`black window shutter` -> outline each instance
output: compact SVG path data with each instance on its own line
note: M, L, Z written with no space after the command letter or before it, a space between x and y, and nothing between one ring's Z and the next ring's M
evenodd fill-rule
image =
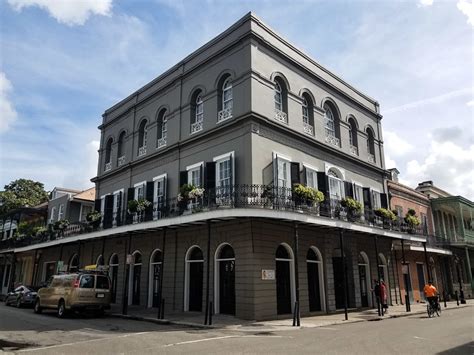
M381 207L387 209L388 207L388 203L387 194L385 193L381 193L380 195L381 203Z
M344 181L345 193L346 196L349 197L354 198L353 184L350 182Z
M291 185L293 186L300 183L300 178L299 163L297 162L291 162Z
M94 210L102 213L101 208L101 199L95 199L94 206Z
M203 187L204 185L204 167L201 163L200 170L200 180L199 178L200 183L200 187Z
M179 180L179 187L180 187L188 183L188 172L186 171L180 171Z
M317 172L318 188L318 190L322 192L325 196L328 201L329 198L329 186L328 179L327 175L323 172Z
M145 220L148 221L153 219L154 199L154 182L149 180L146 184L146 200L148 200L151 204L146 208L145 213Z
M307 186L307 170L305 166L303 166L303 168L301 172L300 179L301 183L306 186Z
M206 164L205 173L205 177L204 186L205 190L215 189L216 185L216 162L207 162Z
M116 213L116 225L118 226L122 225L122 215L123 197L123 192L121 191L117 194L118 204L118 205Z
M367 209L372 209L373 204L372 201L372 195L370 189L371 188L363 188L363 192L364 208Z
M113 195L107 195L106 197L105 195L104 207L104 211L103 228L107 229L112 227L113 206Z
M134 200L135 188L131 187L127 189L127 203L125 206L125 210L128 211L128 202ZM126 223L128 224L132 223L132 216L131 214L127 212L126 217Z
M236 184L236 178L234 175L235 173L236 159L233 153L232 155L231 153L230 158L230 192L233 193L234 189L234 184Z

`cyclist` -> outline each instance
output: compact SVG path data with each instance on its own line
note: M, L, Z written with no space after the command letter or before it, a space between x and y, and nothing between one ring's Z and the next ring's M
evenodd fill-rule
M424 286L424 293L427 300L430 304L433 310L436 310L438 307L438 292L435 286L433 285L431 280L429 280L427 285Z

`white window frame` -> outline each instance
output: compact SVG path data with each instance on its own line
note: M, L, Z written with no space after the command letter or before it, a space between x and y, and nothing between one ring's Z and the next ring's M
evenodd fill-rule
M380 208L381 208L381 194L380 190L373 188L371 188L371 191L373 203L373 208L374 210ZM377 196L378 196L378 199L374 198ZM377 201L377 205L376 203Z
M64 204L60 204L59 206L58 213L58 219L57 219L58 221L62 219L63 219L64 215Z
M334 180L337 184L339 187L339 196L337 196L336 200L340 200L344 198L345 196L344 180L338 177L336 177L329 175L329 173L327 173L327 175L329 183L329 191L330 199L332 199L334 194L331 188L331 180ZM330 168L328 171L329 172L329 170L332 170Z
M274 89L274 99L275 109L279 111L283 111L283 97L281 85L277 82L275 82Z
M121 192L122 193L121 197L120 206L121 208L123 206L123 202L124 190L123 188L113 192L113 217L115 214L115 218L113 218L113 224L116 225L117 218L116 214L118 211L118 204L117 206L118 195L119 197Z
M146 190L145 192L146 181L144 181L134 184L134 199L137 200L139 199L138 192L140 187L143 187L143 194L142 198L145 199L146 197Z
M153 192L153 203L154 211L155 211L153 219L157 219L162 216L159 216L159 211L155 210L155 207L158 207L158 199L159 195L157 194L157 190L158 184L160 181L163 185L163 195L161 195L163 200L162 202L163 204L166 200L167 196L166 185L167 173L165 173L160 175L153 178L153 185L154 183Z
M204 166L204 161L202 161L200 162L186 167L186 170L188 174L188 184L192 184L193 181L192 176L192 172L194 171L198 171L199 173L199 178L200 182L199 187L202 187L203 185L203 176L201 176L201 172Z
M228 110L232 111L233 107L233 88L230 77L228 77L224 82L222 88L222 110ZM226 93L230 92L229 96L226 100Z
M330 107L326 107L325 110L324 115L326 132L332 137L336 137L336 130L335 119L333 111ZM326 114L330 111L330 115Z
M363 189L363 185L360 183L356 181L352 180L351 182L353 186L353 194L355 195L354 198L356 201L360 202L360 203L362 207L361 212L365 211L364 210L364 206ZM359 194L357 188L360 188L360 197Z
M310 125L309 118L309 106L307 101L306 98L303 97L302 102L302 115L303 123Z
M305 177L306 181L306 185L313 188L318 189L318 182L317 175L318 169L308 164L304 163L303 162L303 166L305 169L306 176ZM308 183L308 174L314 175L313 176L313 186L310 186Z
M56 206L53 206L51 209L51 213L49 223L53 223L54 222L54 218L56 217L54 217L56 210Z
M220 182L219 165L219 163L229 160L231 161L231 168L230 185L234 185L235 183L235 170L234 161L233 157L235 157L235 155L234 151L227 153L213 158L213 162L217 163L216 164L216 170L215 175L216 173L215 179L216 183L216 187L218 187L221 185L217 183Z
M204 115L203 104L202 94L200 94L196 97L195 108L195 112L194 123L201 122L203 122Z

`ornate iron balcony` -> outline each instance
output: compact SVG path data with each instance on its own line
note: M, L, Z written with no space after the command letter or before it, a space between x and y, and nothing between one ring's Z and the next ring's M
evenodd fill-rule
M222 110L218 112L218 123L226 120L232 118L232 108L228 108L223 110Z
M314 135L314 130L313 126L309 124L304 122L303 125L303 129L304 133L311 135Z
M112 164L113 163L109 162L105 164L105 170L104 168L105 172L106 172L110 171L112 168Z
M375 155L369 153L368 156L368 162L373 163L375 163Z
M166 146L167 142L167 137L163 137L159 139L158 138L157 147L158 148L160 148Z
M146 146L141 146L143 147L139 147L138 156L140 157L145 155L146 153Z
M285 123L287 123L287 114L281 110L275 109L275 119L278 121Z
M119 167L125 164L125 156L122 156L118 158L118 164L117 164Z
M355 145L350 145L350 153L354 155L358 156L358 147L354 146Z
M202 131L203 127L203 122L201 121L200 121L193 123L191 126L191 134L198 133L196 132Z
M325 142L335 146L340 147L340 142L339 138L335 137L331 131L326 128L326 133Z

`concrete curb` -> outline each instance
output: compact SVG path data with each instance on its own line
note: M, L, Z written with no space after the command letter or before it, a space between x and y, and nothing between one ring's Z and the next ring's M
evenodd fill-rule
M131 320L142 321L163 325L175 325L192 328L209 329L219 329L237 331L252 331L252 329L244 329L232 328L238 326L243 326L237 324L235 325L223 326L205 325L196 323L181 321L176 321L164 319L157 319L148 317L129 315L124 315L112 312L111 317L119 318ZM290 325L277 325L283 327L288 327L292 329L309 328L314 328L330 326L367 322L380 321L395 318L400 318L415 315L425 314L426 310L419 310L421 311L416 311L397 314L391 314L370 319L349 319L347 322L339 320L325 324L310 326L301 325L300 327L293 327ZM471 305L461 305L458 306L447 308L442 307L442 312L469 307ZM258 328L253 331L261 331L267 328L262 326L262 329ZM272 328L272 332L280 330ZM274 325L270 325L270 327L275 327Z

